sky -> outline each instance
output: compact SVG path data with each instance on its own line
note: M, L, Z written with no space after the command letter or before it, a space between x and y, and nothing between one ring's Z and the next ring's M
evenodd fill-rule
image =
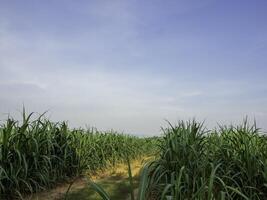
M71 127L84 127L93 126L103 130L115 129L121 132L138 135L159 135L161 127L167 125L166 120L173 122L195 118L200 121L204 120L207 127L213 127L219 124L240 123L247 115L251 120L256 119L259 127L267 129L267 0L200 0L92 0L26 0L0 0L0 121L4 120L10 115L17 119L21 118L21 111L24 104L28 112L41 113L48 110L47 117L54 121L67 120Z

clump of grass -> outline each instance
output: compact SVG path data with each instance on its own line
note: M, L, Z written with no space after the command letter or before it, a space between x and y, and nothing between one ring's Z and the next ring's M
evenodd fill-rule
M148 165L146 170L147 172L143 177L145 183L140 189L145 189L145 199L209 199L264 199L267 195L266 185L267 181L266 171L267 167L267 139L255 125L250 126L246 119L241 126L220 127L218 131L209 131L204 128L202 123L198 123L194 120L188 122L180 121L177 125L164 129L164 134L161 142L159 158Z
M6 123L2 127L0 131L0 164L1 168L0 177L0 194L4 199L8 199L14 196L21 196L22 193L27 193L37 191L50 186L56 182L75 175L78 173L78 167L79 160L74 146L72 146L73 138L69 132L68 132L66 123L55 124L40 118L31 122L30 121L31 114L27 117L24 112L23 116L23 120L21 125L16 121L12 119L8 119Z
M67 123L54 123L48 120L42 115L36 119L31 120L33 114L27 115L24 109L22 123L10 118L0 127L0 199L11 199L15 197L22 198L23 194L31 193L51 187L55 184L66 179L79 176L86 171L90 173L96 170L103 169L116 163L124 161L126 157L132 159L144 154L150 145L147 139L127 135L119 134L113 131L104 132L100 132L94 129L84 130L72 130L68 128Z

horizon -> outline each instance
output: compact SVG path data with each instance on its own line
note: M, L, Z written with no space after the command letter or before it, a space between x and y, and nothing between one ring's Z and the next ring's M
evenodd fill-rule
M112 129L129 134L151 136L160 134L160 127L166 125L165 119L173 122L195 118L200 121L205 120L207 126L213 128L218 123L222 124L239 123L247 116L252 120L256 119L259 128L267 129L267 11L267 1L262 0L254 1L224 1L212 0L196 1L190 0L145 2L140 0L130 1L117 0L111 1L35 1L31 0L26 2L15 0L11 2L2 0L0 6L0 120L5 119L8 114L19 120L21 116L19 112L24 104L28 112L42 113L47 110L51 121L68 121L71 127L93 126L101 130L108 130Z
M162 126L158 128L160 131L155 134L155 133L148 134L132 133L125 132L124 130L117 130L113 128L107 129L103 129L93 126L89 124L85 124L81 126L71 126L71 124L69 120L65 119L58 121L51 120L50 110L41 113L28 111L23 105L22 109L20 110L16 110L16 118L15 118L9 113L5 113L6 118L0 119L0 127L5 124L6 120L9 119L15 120L20 126L23 122L23 116L25 112L26 116L26 117L30 115L30 120L28 121L33 121L39 118L40 116L43 120L44 119L48 120L53 123L66 123L69 129L72 130L88 130L93 129L102 132L115 132L119 134L132 135L140 137L149 137L160 136L164 134L164 129L166 128L170 128L170 124L173 126L178 124L183 121L184 122L189 122L196 121L196 122L201 124L202 128L207 131L214 131L220 129L220 127L235 127L242 126L245 124L249 127L253 127L257 128L260 132L261 133L267 133L267 130L261 127L259 127L256 119L249 118L248 116L243 117L242 120L238 120L234 122L223 123L215 122L217 123L213 126L207 126L206 120L201 120L194 118L196 117L185 119L179 119L174 121L170 121L166 119L162 120L164 122Z

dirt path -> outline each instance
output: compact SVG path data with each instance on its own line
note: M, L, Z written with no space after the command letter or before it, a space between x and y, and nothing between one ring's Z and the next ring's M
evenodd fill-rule
M64 199L65 194L68 189L68 188L72 181L71 181L64 183L60 184L53 189L40 192L32 195L28 197L26 197L26 200L59 200ZM71 192L73 191L77 191L85 187L86 187L86 178L82 177L78 177L80 178L76 178L71 188Z
M117 166L108 170L97 172L95 176L90 178L103 187L104 190L110 195L111 199L119 200L123 200L128 199L129 195L129 189L128 172L127 165L123 164L118 164ZM87 186L86 177L80 177L75 180L69 192L67 200L101 200L97 193ZM26 198L26 200L63 200L66 192L70 184L70 182L58 185L56 188L46 191L35 194L30 197ZM139 174L140 170L143 165L145 159L136 160L132 162L131 161L131 165L135 188L138 187L138 182ZM135 189L135 194L138 191Z

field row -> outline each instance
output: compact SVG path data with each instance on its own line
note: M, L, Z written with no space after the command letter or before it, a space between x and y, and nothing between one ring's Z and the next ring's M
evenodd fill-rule
M69 129L66 123L53 123L42 116L32 121L30 115L26 116L24 111L22 123L9 118L0 128L0 199L11 199L15 197L22 197L27 194L53 187L57 183L79 176L85 172L91 174L102 169L106 169L119 163L126 163L128 167L129 180L131 199L146 200L166 200L170 199L174 200L195 199L203 200L244 199L265 199L267 195L267 136L254 125L249 125L246 119L240 126L221 126L213 130L209 130L203 127L203 124L195 121L181 121L174 125L170 124L164 129L161 137L149 138L142 138L117 133L113 131L105 132L100 132L95 129L81 130ZM149 162L144 165L141 173L138 194L134 191L130 160L149 155L154 155L154 160ZM91 185L104 199L109 200L109 195L98 185L91 181Z

